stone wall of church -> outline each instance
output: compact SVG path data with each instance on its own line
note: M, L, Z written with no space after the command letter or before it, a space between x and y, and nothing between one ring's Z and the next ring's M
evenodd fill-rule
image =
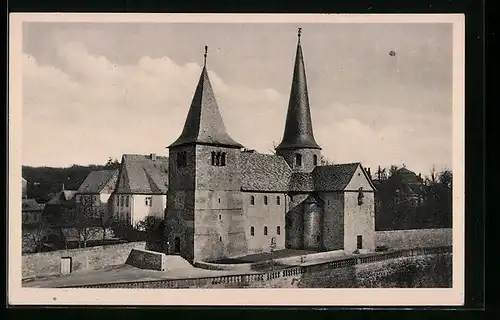
M303 217L303 209L302 202L310 195L306 193L307 194L297 194L289 195L289 200L286 215L286 247L292 249L299 249L303 248L303 234L304 230Z
M169 188L167 194L167 206L165 218L165 236L168 240L170 244L170 253L174 253L179 249L180 255L188 260L192 261L194 257L194 219L195 197L195 178L196 150L194 146L180 146L169 151ZM187 163L186 166L178 166L177 161L177 152L186 152Z
M285 160L294 171L301 172L311 172L316 165L314 165L314 157L316 155L317 165L320 165L321 150L315 149L304 149L293 149L277 150L277 155L283 156ZM296 158L297 153L301 155L301 166L297 165Z
M375 229L374 194L373 192L363 192L362 204L358 204L358 192L354 191L346 191L344 194L344 249L346 253L351 253L357 249L358 245L358 236L361 236L362 248L360 252L375 250Z
M245 234L245 228L239 172L239 160L240 150L235 148L228 148L200 145L196 147L195 203L194 222L194 261L211 261L243 255L247 253L247 244ZM212 152L225 152L225 166L212 165Z
M226 191L196 190L195 218L194 245L194 257L196 261L213 261L221 259L244 255L247 253L247 243L245 233L245 219L242 207L242 197L240 191Z
M344 247L344 197L342 192L329 192L327 193L320 193L319 196L324 202L324 214L322 227L323 239L323 247L327 250L342 250Z
M243 192L243 204L245 220L245 234L247 241L248 249L249 253L270 252L272 238L274 237L276 241L276 250L285 249L285 215L288 205L285 193L269 193ZM265 197L267 197L267 205L265 202ZM267 228L267 235L266 232L265 228Z

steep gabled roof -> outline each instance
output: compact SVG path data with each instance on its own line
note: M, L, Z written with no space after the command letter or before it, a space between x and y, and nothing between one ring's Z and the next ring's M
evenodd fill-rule
M105 189L109 189L108 191L112 192L115 186L118 173L118 170L106 170L94 171L90 172L84 181L80 186L77 193L88 193L97 194L101 193Z
M312 173L313 173L316 191L341 191L345 189L351 180L356 170L360 165L360 163L349 163L345 164L339 164L324 166L319 166L314 169Z
M185 123L183 130L181 134L176 141L171 144L168 148L186 144L205 144L241 148L244 147L231 138L227 132L211 85L206 66L204 64L192 101Z
M402 182L406 183L407 184L418 184L422 183L422 181L414 172L407 169L408 168L402 167L404 168L401 168L396 171L396 175L401 178Z
M160 156L156 156L155 160L149 155L125 154L122 158L122 162L116 190L116 193L149 194L166 194L168 186L168 157Z
M296 148L306 148L321 149L315 140L313 133L308 94L307 82L301 43L300 44L301 28L299 30L294 69L289 101L283 138L277 149Z
M240 156L240 171L242 190L251 191L267 191L284 192L288 190L288 186L292 171L288 164L286 162L283 157L274 155L256 153L242 152Z

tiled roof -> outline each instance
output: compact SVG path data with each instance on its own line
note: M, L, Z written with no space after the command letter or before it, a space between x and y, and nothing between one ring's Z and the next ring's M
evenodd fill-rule
M276 149L293 148L306 148L321 149L315 140L312 127L312 122L311 118L305 69L300 37L297 46L296 55L292 83L283 139Z
M258 153L242 152L240 158L240 173L242 186L242 190L255 191L287 191L289 182L291 176L292 170L286 162L283 157L274 155L264 154Z
M204 66L195 92L192 101L185 123L183 131L177 140L168 147L172 147L185 144L198 143L221 145L242 148L243 146L231 138L227 133L210 81L207 71L205 66Z
M22 210L23 212L38 211L43 211L43 210L45 206L44 204L40 204L34 199L23 199L22 202Z
M312 173L294 172L296 173L292 173L289 186L289 191L296 192L311 192L315 190L314 182L314 178Z
M100 193L105 189L111 189L108 191L113 191L115 186L118 172L118 170L103 170L99 171L91 171L87 177L78 189L78 193L91 193L95 194Z
M313 171L314 180L315 184L315 190L324 192L329 191L339 191L344 190L347 186L356 170L360 165L360 163L348 163L346 164L340 164L324 166L320 166L316 167Z
M151 155L124 154L122 158L121 173L118 179L123 179L122 181L118 181L118 186L115 193L151 194L166 194L168 186L168 157L160 156L156 156L156 160L152 159Z

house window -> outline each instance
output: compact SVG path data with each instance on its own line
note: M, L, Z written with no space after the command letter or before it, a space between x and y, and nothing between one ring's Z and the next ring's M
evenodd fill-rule
M120 206L123 207L124 205L124 196L120 196Z
M300 167L301 165L302 167L302 155L300 154L296 154L296 158L295 156L296 162L296 166Z
M276 230L277 235L280 235L280 230L281 232L280 227L281 226L277 226L277 232Z
M129 207L129 196L126 196L125 200L126 198L125 202L126 200L126 207Z
M313 155L313 165L316 166L317 166L317 162L318 158L317 160L317 155Z
M221 237L220 235L219 240L222 241L222 236Z
M177 153L177 164L179 167L183 167L187 166L187 156L185 151L182 151Z
M255 204L255 198L256 197L252 196L250 198L250 204L253 205Z
M267 226L264 226L264 235L267 235L268 234L268 230Z
M218 203L222 202L221 201L219 197L218 199Z
M145 200L145 205L148 206L152 206L152 197L146 197Z
M253 225L250 229L250 232L251 236L254 236L255 232L254 233L254 229Z
M264 196L264 204L267 205L268 203L268 197L266 196Z
M279 205L280 205L280 198L278 195L276 199L276 204Z
M211 162L213 166L226 166L226 153L222 152L212 152L211 155Z
M221 220L221 215L219 215L219 220Z

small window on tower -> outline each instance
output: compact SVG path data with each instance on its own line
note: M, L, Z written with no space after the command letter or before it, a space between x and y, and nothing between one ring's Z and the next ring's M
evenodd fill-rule
M317 155L313 155L313 165L316 166L317 166Z
M267 226L264 226L264 235L267 235L268 233L268 231Z
M221 154L222 153L218 152L216 154L215 164L216 166L220 166L221 158Z
M277 235L280 235L280 233L281 229L280 231L280 226L277 226Z
M250 204L253 205L255 204L255 198L256 197L252 196L250 198Z
M266 196L264 196L264 204L267 205L268 203L268 197Z
M254 228L253 225L250 229L251 236L254 236L255 232L254 234Z
M224 166L226 165L226 153L222 153L221 156L221 164L219 165Z
M302 155L298 154L296 154L296 166L300 167L301 165L302 167Z
M212 165L215 165L216 159L216 154L215 152L211 152L211 161Z
M280 198L278 195L276 199L276 204L279 205L280 205Z

